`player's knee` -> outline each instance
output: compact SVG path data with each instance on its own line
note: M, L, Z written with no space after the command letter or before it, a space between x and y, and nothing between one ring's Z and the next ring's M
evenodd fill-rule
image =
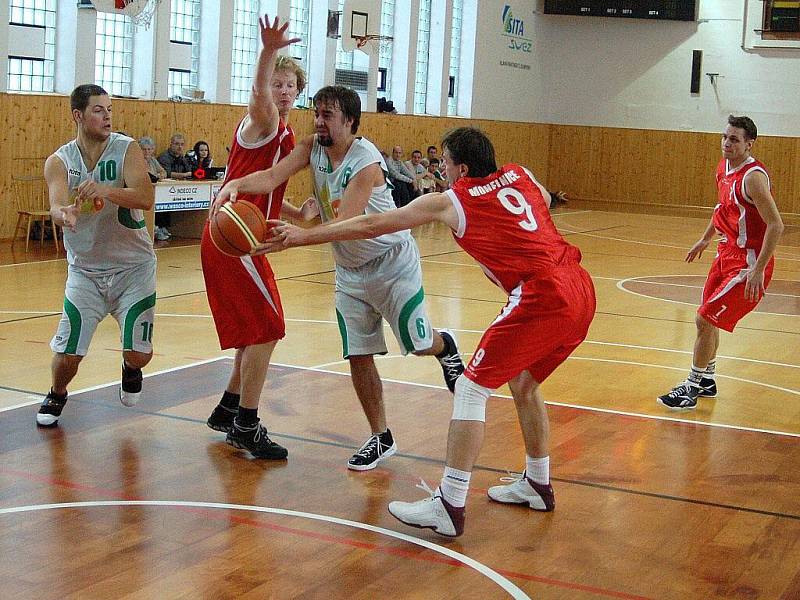
M82 355L61 353L57 353L58 360L67 365L76 366L82 361L83 357Z
M125 350L123 353L123 357L127 365L132 368L136 369L136 368L140 369L144 367L149 363L153 356L152 352L146 353L130 350Z
M508 384L513 397L516 402L527 399L532 397L539 384L530 374L528 371L523 371L518 375L511 379Z
M699 334L704 334L711 333L716 327L702 315L700 313L696 313L695 318L695 323Z
M454 397L454 406L452 420L468 420L485 422L485 414L486 404L492 390L475 383L468 379L462 374L456 381Z

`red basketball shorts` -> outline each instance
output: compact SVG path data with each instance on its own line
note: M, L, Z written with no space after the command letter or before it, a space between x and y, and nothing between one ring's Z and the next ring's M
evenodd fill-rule
M578 264L554 268L542 277L526 281L513 290L506 305L500 314L485 332L465 372L466 378L486 388L495 389L508 382L524 370L528 370L536 381L543 382L573 351L585 339L596 309L595 293L590 275Z
M201 261L208 299L222 350L266 343L285 337L285 322L277 286L271 266L264 256L231 257L221 253L211 240L207 223L204 229L201 244Z
M721 245L712 265L703 290L702 303L698 310L699 314L718 328L732 332L738 322L758 305L763 295L754 302L746 299L744 294L747 274L756 261L757 256L754 250L745 250L737 248L730 250ZM774 269L774 258L771 258L765 270L764 281L765 290L770 283Z

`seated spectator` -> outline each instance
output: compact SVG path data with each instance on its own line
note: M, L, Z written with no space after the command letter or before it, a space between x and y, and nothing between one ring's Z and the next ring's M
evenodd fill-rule
M185 138L181 133L176 133L170 138L170 147L158 157L158 161L166 171L167 178L176 179L191 179L192 167L190 160L184 156L183 150L185 145Z
M408 169L414 176L414 181L413 185L414 189L414 197L418 196L421 192L420 181L426 177L427 173L427 169L421 164L422 158L422 154L420 150L414 150L411 155L411 159L405 163L405 164Z
M428 172L432 175L434 186L434 191L438 192L442 192L448 189L449 185L446 179L439 169L440 162L436 157L428 160Z
M432 145L427 148L427 157L428 161L430 161L434 159L439 160L437 147L433 145Z
M166 171L167 178L183 180L190 179L192 175L192 166L190 160L184 156L183 150L185 145L185 138L181 133L176 133L171 137L169 148L158 157L158 161ZM169 212L156 212L155 217L155 229L154 236L157 241L167 241L171 236L168 228L171 223L171 218Z
M414 175L407 167L402 158L402 146L394 146L391 157L386 159L387 168L389 172L389 179L393 186L392 194L394 202L398 208L407 205L415 196L415 190L414 185L415 179Z
M208 143L204 141L198 141L194 146L193 150L188 153L186 157L190 160L192 167L192 174L199 168L205 170L212 166L213 159L211 157Z
M155 157L155 142L150 136L143 136L138 141L143 153L150 177L151 181L154 183L163 179L166 178L166 171Z
M426 170L424 177L418 181L419 190L421 195L434 191L435 187L435 181L432 173L430 169L430 164L428 159L424 158L419 162Z

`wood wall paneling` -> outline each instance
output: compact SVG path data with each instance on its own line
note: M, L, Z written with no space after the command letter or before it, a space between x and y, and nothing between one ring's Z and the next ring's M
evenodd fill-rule
M716 201L713 170L719 157L719 138L717 134L504 122L441 117L364 113L359 132L387 152L397 143L408 153L415 148L424 151L429 144L440 145L441 134L454 127L469 125L481 128L492 137L499 163L515 162L527 165L547 188L564 190L576 201L614 209L689 214L710 209ZM0 171L0 194L5 200L0 206L0 238L10 238L16 217L10 197L12 174L40 175L46 157L75 135L67 97L46 95L0 94L0 160L11 168ZM245 113L245 106L114 99L114 128L137 138L147 134L155 139L158 153L165 149L173 132L180 131L186 136L188 147L201 138L209 143L216 165L225 163L235 126ZM800 138L763 137L758 140L754 152L770 169L778 207L790 223L800 212ZM297 109L292 116L292 125L299 137L313 132L313 112ZM300 176L289 182L288 196L298 203L311 193L310 176Z

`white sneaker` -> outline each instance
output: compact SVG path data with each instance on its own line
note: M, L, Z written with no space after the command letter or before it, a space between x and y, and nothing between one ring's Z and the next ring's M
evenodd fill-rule
M512 482L506 485L495 486L488 488L488 496L493 500L500 503L525 504L535 510L548 512L554 510L555 504L553 488L550 484L539 484L526 477L526 473L512 474L513 476L501 478L501 481Z
M406 502L394 501L389 503L388 508L390 514L405 524L419 528L429 528L442 535L452 537L460 536L463 532L465 516L465 507L455 507L449 504L441 495L439 488L432 492L423 480L421 485L416 486L430 493L430 497L416 502Z
M165 229L162 227L156 227L154 231L154 239L157 241L165 241L169 239L169 235L165 233Z

